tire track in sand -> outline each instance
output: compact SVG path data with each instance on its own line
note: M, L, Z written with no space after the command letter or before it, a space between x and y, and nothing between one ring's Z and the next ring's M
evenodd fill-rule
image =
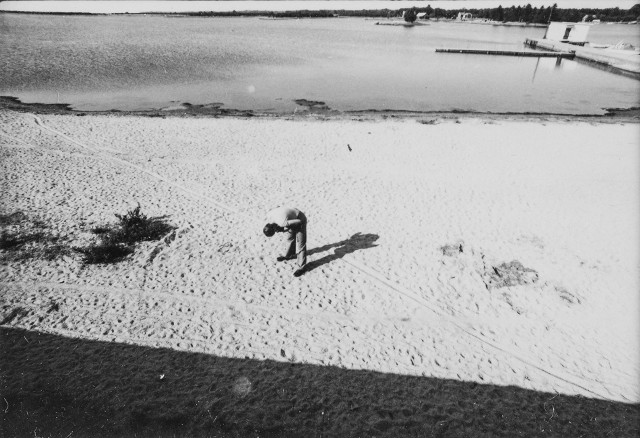
M59 136L71 143L81 148L97 154L100 158L114 162L133 169L148 175L165 183L179 189L188 194L198 199L204 200L227 212L244 216L251 218L237 209L221 203L198 191L190 189L155 172L146 169L123 159L109 155L97 148L93 148L81 142L76 140L57 130L48 126L37 116L33 115L36 123L40 128L46 130Z

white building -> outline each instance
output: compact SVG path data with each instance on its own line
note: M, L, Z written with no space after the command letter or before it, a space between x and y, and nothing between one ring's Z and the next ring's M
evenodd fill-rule
M587 42L588 33L591 25L587 23L550 22L544 39L546 39L575 44L582 45Z

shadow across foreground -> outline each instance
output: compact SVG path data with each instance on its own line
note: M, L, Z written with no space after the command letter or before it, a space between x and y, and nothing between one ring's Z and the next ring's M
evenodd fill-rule
M354 251L377 247L374 243L380 236L376 234L366 234L356 233L349 238L342 241L314 248L308 251L307 256L327 251L334 248L335 248L334 252L308 263L306 269L307 272L311 270L341 258L348 254L355 252Z
M639 406L579 397L537 392L516 387L504 387L467 382L265 360L233 359L159 348L75 339L19 329L0 328L0 393L1 437L126 436L149 437L168 436L276 437L465 436L560 436L567 437L638 436Z

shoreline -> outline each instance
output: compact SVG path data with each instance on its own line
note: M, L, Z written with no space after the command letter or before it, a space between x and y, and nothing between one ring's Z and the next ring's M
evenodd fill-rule
M542 121L555 120L582 121L602 123L640 123L640 107L624 108L605 108L606 113L602 115L590 114L542 113L524 112L520 113L508 112L482 112L457 110L445 111L375 110L340 111L328 108L323 103L301 100L298 104L306 109L289 113L274 113L224 108L219 103L198 105L185 103L169 109L158 109L131 111L114 109L97 111L75 110L68 104L23 103L19 98L11 96L0 96L0 109L6 109L18 112L59 115L94 116L105 115L130 116L152 118L219 118L223 117L240 118L285 119L303 119L316 118L326 120L362 120L414 119L424 123L431 122L418 120L422 118L439 119L460 119L479 118L487 120L525 120Z

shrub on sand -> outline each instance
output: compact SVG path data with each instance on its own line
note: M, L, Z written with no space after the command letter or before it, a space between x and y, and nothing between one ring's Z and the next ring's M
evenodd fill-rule
M118 241L128 244L134 244L138 242L156 240L170 232L174 228L159 218L150 218L140 212L140 204L136 208L127 212L125 215L116 215L119 221L119 228L116 232Z
M76 250L84 255L84 262L88 264L100 264L117 262L134 252L134 245L139 242L157 240L176 228L166 223L162 218L151 218L141 212L141 208L139 204L136 208L123 215L117 214L118 223L114 225L97 227L93 228L92 232L101 236L97 242L83 248L76 248Z
M117 262L133 252L133 248L129 246L117 241L112 234L108 234L103 238L102 238L97 242L83 248L74 248L83 255L83 261L87 264L101 264Z

